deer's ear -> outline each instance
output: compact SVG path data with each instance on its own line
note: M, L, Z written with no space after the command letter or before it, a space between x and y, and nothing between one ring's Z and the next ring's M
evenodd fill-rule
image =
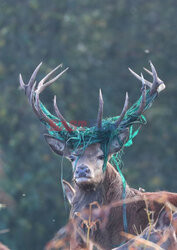
M50 135L46 134L44 134L44 137L46 141L52 150L54 152L59 155L65 155L65 156L69 155L69 151L66 147L66 143L65 142L54 137Z
M113 140L110 146L109 154L112 154L118 152L123 146L127 141L129 138L129 129L127 128L121 132L118 136L118 138L113 139Z
M70 185L67 181L63 180L63 184L66 196L70 204L71 204L74 196L75 192L74 188Z
M157 229L163 229L170 226L172 219L172 213L171 209L165 208L163 208L160 212L158 217L157 220L155 227Z

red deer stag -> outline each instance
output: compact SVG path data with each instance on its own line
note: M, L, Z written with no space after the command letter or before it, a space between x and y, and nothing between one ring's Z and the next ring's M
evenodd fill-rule
M96 202L101 206L106 205L119 200L131 198L141 197L142 193L128 186L120 172L116 171L109 161L113 155L120 152L127 143L131 142L132 138L132 128L136 124L143 124L144 120L142 113L149 108L159 92L165 88L163 81L159 78L152 63L150 61L151 71L145 70L154 78L152 83L144 79L143 75L139 76L134 71L130 70L142 83L142 93L140 98L132 107L128 108L128 94L126 93L125 103L121 115L106 119L102 119L103 113L103 98L100 90L99 99L99 106L96 125L90 128L84 127L76 127L65 120L58 108L56 102L56 96L54 99L54 108L56 116L52 115L43 105L39 97L41 92L59 78L67 69L66 69L53 78L49 80L50 77L61 65L57 67L48 74L38 83L34 80L42 64L38 65L31 77L28 84L24 84L21 74L20 77L20 87L25 90L28 100L34 111L42 123L46 125L49 133L44 135L45 138L50 147L54 152L67 158L72 162L73 171L74 189L65 182L64 185L71 204L71 218L75 218L80 211L84 208L88 208L90 203ZM146 205L142 197L142 201L136 201L125 206L112 208L104 230L102 230L98 227L93 231L91 230L89 237L92 242L100 248L108 250L118 246L126 240L119 232L125 231L131 234L135 234L134 227L140 232L148 225L148 220L145 209ZM76 242L73 247L71 244L71 249L81 249L86 247L87 227L81 229L82 233L76 232ZM150 208L155 212L154 216L157 217L162 205L154 203ZM168 193L169 198L171 199L173 204L177 205L177 194ZM81 219L77 226L80 227Z

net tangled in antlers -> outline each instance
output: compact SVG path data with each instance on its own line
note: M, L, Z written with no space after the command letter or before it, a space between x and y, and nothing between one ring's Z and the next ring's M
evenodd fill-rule
M136 115L141 103L142 95L139 100L129 109L127 111L124 117L124 120L121 126L116 127L115 123L120 116L113 117L102 120L102 126L99 130L97 126L89 127L91 128L85 127L79 127L72 129L68 132L66 125L64 126L63 122L60 120L57 121L57 117L51 114L45 107L42 103L40 103L42 111L46 114L45 115L54 121L59 129L59 131L57 131L50 126L51 125L42 120L48 130L49 134L60 140L62 140L66 142L69 148L72 148L73 150L77 150L77 148L81 148L84 150L90 145L96 143L100 143L105 157L105 159L103 168L104 172L107 164L107 159L109 151L109 146L112 140L116 137L118 140L120 145L123 146L118 136L125 128L129 127L130 129L129 137L128 141L124 145L124 147L130 147L133 143L133 138L138 134L140 127L133 129L135 124L141 125L146 124L146 118L142 115ZM155 92L151 97L149 94L149 90L146 90L147 94L146 103L144 110L148 109L151 105L157 95ZM116 158L117 162L120 163L121 152L120 151L114 155L114 159ZM68 122L67 125L70 129L70 125Z
M146 123L146 118L141 114L150 107L160 91L166 87L157 75L155 68L150 61L151 71L145 69L153 78L153 83L150 82L144 79L143 75L140 76L130 69L131 73L142 82L141 96L137 102L128 109L128 94L126 93L125 103L121 115L105 119L102 119L103 111L103 100L101 91L100 89L99 102L99 106L96 125L91 127L77 127L66 121L58 109L56 102L56 97L54 97L54 108L57 116L52 115L41 102L39 98L40 93L47 87L49 86L61 76L67 69L64 70L52 79L48 80L51 75L63 65L58 66L47 75L37 84L35 80L37 74L42 63L39 64L33 73L27 85L23 82L22 76L20 74L20 84L28 98L30 104L42 123L45 124L49 134L54 137L65 142L67 147L73 150L81 149L85 150L90 145L96 143L100 143L104 154L104 159L103 170L105 171L107 163L108 155L111 143L116 138L120 146L120 150L114 157L114 162L116 158L117 165L120 161L121 150L125 147L132 145L132 140L138 133L141 125ZM119 135L127 129L129 129L129 137L126 142L121 140ZM134 125L139 124L140 126L134 130ZM145 89L147 85L149 89Z

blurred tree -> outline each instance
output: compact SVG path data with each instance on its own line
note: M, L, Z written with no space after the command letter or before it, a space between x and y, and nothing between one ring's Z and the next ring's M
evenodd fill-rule
M100 1L46 0L35 0L23 1L1 0L0 5L0 82L1 86L0 99L0 145L6 176L1 177L1 187L15 199L16 205L2 212L2 220L1 225L10 229L9 233L1 236L1 240L12 249L42 249L44 245L52 236L54 232L66 222L68 214L64 209L64 202L60 180L60 165L57 158L49 150L42 137L39 124L32 112L23 94L18 89L18 75L21 71L27 81L36 65L43 59L44 63L38 79L53 67L62 62L71 68L61 80L49 89L43 99L52 110L52 99L55 92L58 97L58 103L68 120L85 120L91 123L96 116L98 88L102 87L105 106L105 117L119 114L122 108L125 92L128 91L132 104L140 93L140 84L129 73L127 69L130 65L136 72L142 72L142 66L146 66L150 58L156 66L160 76L166 82L167 88L150 111L146 114L148 123L135 140L135 145L125 151L127 156L123 156L124 164L124 172L128 181L135 187L141 186L148 190L167 189L173 191L177 191L175 170L177 158L176 147L177 133L176 100L176 55L177 49L176 20L177 4L175 0L164 1L156 0L143 1L139 0ZM71 180L71 170L68 163L64 162L64 177Z

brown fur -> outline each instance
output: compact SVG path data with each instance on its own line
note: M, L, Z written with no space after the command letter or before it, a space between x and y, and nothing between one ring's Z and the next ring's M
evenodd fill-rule
M112 204L114 204L122 199L122 181L120 176L116 170L108 163L107 169L102 183L101 183L94 189L85 188L87 189L80 188L78 185L75 185L75 194L71 203L71 217L76 219L76 212L80 212L84 216L83 212L82 212L84 208L89 208L89 204L95 201L101 206ZM140 200L136 200L127 204L127 210L128 233L135 234L134 227L139 233L148 226L148 221L147 214L145 210L146 206L144 199L146 199L148 204L149 209L151 209L155 212L153 217L156 219L160 210L162 207L164 202L168 201L177 206L177 194L166 192L143 193L126 185L126 199L129 198L133 199L137 198ZM91 230L90 237L91 241L96 245L104 249L111 249L115 247L120 245L126 239L119 233L124 231L123 222L123 217L122 206L118 206L114 205L114 207L110 209L109 217L106 224L104 228L100 228L98 224L96 230ZM84 243L85 239L82 244L82 241L78 243L78 247L82 247ZM87 230L85 226L85 228L81 229L85 234L85 238ZM78 227L80 227L82 220L78 221ZM78 239L81 236L77 235Z

